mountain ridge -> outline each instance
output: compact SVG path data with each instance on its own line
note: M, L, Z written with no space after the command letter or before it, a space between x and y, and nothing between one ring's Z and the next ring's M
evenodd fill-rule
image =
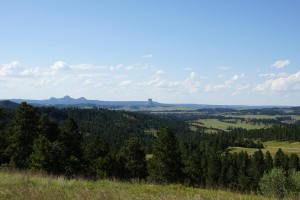
M183 107L195 109L208 108L233 108L237 109L241 108L243 109L264 108L276 108L274 107L283 108L289 108L295 106L260 106L238 105L220 105L198 104L174 104L162 103L156 102L151 99L151 103L149 105L149 99L146 101L112 101L90 100L83 97L77 98L73 98L67 95L65 97L59 98L52 97L48 99L39 100L27 99L5 99L17 103L26 102L35 106L44 106L67 107L122 107L175 107L173 108L179 107Z

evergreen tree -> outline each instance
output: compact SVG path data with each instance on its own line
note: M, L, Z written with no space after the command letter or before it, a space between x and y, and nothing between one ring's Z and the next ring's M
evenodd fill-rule
M240 152L238 155L238 163L237 161L238 167L238 175L237 186L238 190L244 192L244 191L248 191L252 188L249 188L250 182L249 171L248 171L250 163L250 160L248 155L247 152Z
M181 157L178 146L177 141L175 137L168 128L162 127L158 133L157 132L157 137L154 141L153 148L153 158L149 162L149 180L158 183L174 183L180 181L182 176L182 168Z
M51 144L49 140L44 136L40 134L38 138L34 140L33 145L33 151L30 157L30 168L35 169L46 169L49 167L50 157Z
M59 141L62 145L64 150L65 160L64 166L65 172L66 175L70 177L75 175L80 172L81 168L82 168L81 164L82 154L82 147L83 137L79 130L77 125L75 121L73 119L69 119L66 124L63 131L60 133L58 143Z
M137 138L130 138L129 140L125 141L124 145L123 145L118 154L118 159L122 166L124 173L124 177L128 179L134 178L143 179L146 177L147 173L145 154L141 147L141 146L138 141Z
M96 139L87 141L84 147L84 155L83 155L86 166L85 169L85 174L90 178L109 178L113 176L115 173L117 167L118 169L117 163L115 162L113 154L109 145L107 141L96 138Z
M10 145L7 147L6 152L8 156L9 154L10 160L10 164L15 167L20 168L27 168L30 163L30 159L29 158L32 152L32 145L34 140L37 136L38 118L37 112L36 108L24 102L17 107L16 112L14 117L9 140Z
M267 151L265 155L265 167L264 167L266 172L268 173L273 167L273 160L271 155L269 151Z
M205 181L203 176L203 172L201 164L201 160L199 157L199 155L197 155L194 153L191 154L184 162L184 166L183 170L184 176L185 177L184 180L185 185L190 186L199 186L204 185Z
M256 191L258 189L258 185L259 181L263 175L264 171L264 168L265 164L263 152L260 150L258 151L256 151L252 156L251 163L249 169L249 175L251 178L251 189L252 191Z
M282 148L279 148L275 155L274 160L274 167L279 168L281 168L287 172L288 168L288 164L289 164L288 160L288 156L284 154L282 150L280 149Z
M218 183L219 177L221 173L221 163L220 158L218 154L214 152L211 152L209 155L208 163L208 167L206 181L206 185L209 187L216 187Z
M297 154L293 153L294 154L291 154L289 161L289 169L295 169L293 170L298 171L300 170L299 157Z
M40 118L38 128L39 134L44 136L51 142L53 142L58 139L59 131L57 123L56 123L52 120L50 120L48 116L46 114L42 114Z

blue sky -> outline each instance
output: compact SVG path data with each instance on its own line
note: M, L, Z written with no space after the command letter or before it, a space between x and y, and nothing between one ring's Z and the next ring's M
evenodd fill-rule
M13 0L7 1L2 0L0 8L0 99L15 98L44 99L69 95L76 98L83 96L89 99L108 100L146 100L150 98L157 102L174 103L272 105L299 105L300 93L300 1L294 0L255 0L251 1L233 0L194 0L181 1L177 0L127 0L72 1L62 0L40 1L36 0L20 1Z

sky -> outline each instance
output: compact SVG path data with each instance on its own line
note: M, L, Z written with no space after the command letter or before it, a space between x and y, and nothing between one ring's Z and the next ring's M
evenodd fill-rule
M236 0L90 0L53 0L49 1L29 0L0 0L0 99L20 98L25 99L45 99L69 95L74 98L84 97L88 99L114 101L145 101L149 98L161 103L187 103L229 105L279 105L300 106L300 0L254 0L250 1Z

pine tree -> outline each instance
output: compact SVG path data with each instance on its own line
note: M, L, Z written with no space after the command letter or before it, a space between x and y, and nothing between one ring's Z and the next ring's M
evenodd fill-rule
M39 134L44 136L51 142L55 142L53 141L57 140L59 133L58 124L51 120L49 118L46 114L42 114L40 118L38 128Z
M37 132L38 122L38 116L36 108L28 104L23 102L18 107L16 110L16 113L13 120L11 131L11 136L9 137L9 141L10 145L7 147L6 152L8 156L9 154L10 159L10 163L13 167L22 168L27 168L31 162L29 158L32 152L32 146L34 139L38 136Z
M273 167L273 160L271 155L269 151L267 151L265 155L265 167L264 167L266 172L268 173Z
M279 148L275 155L274 160L274 167L279 168L281 168L287 172L288 168L288 164L289 164L288 160L288 156L282 152L284 151L281 150L281 148Z
M0 106L0 165L4 163L10 162L6 154L5 155L5 151L8 145L8 135L9 135L8 131L5 130L5 111Z
M184 176L185 177L184 180L185 185L190 186L199 186L204 185L205 181L204 182L203 171L201 165L201 160L199 157L199 155L197 155L194 153L192 153L184 162L184 166L183 170Z
M49 166L50 158L51 144L49 140L44 136L40 134L38 138L34 140L33 145L33 151L30 157L30 168L35 169L47 169Z
M90 178L110 178L114 175L117 170L118 167L116 161L115 163L114 155L112 152L111 148L106 140L102 140L98 138L96 138L92 140L88 140L85 144L83 152L83 156L85 163L85 174Z
M258 151L257 151L252 155L251 162L249 169L249 175L251 178L251 190L255 191L256 189L257 191L259 181L263 175L264 171L264 168L265 164L263 152L260 150Z
M147 173L145 154L141 147L141 146L138 141L137 138L130 138L129 140L125 141L124 145L123 145L118 154L118 158L119 162L121 162L122 167L124 170L124 177L127 179L136 178L140 179L144 179L146 177Z
M78 127L76 123L73 119L69 119L66 124L63 131L59 134L58 142L61 143L65 152L65 164L64 162L65 175L71 177L79 173L82 167L82 161L81 163L82 155L82 147L83 137L81 133L79 131Z
M237 187L239 191L249 191L250 179L248 172L249 167L250 163L250 160L248 155L247 152L240 152L238 155L238 169L239 167L238 174Z
M298 171L300 170L299 161L299 156L297 154L293 153L294 154L291 154L289 161L289 169L293 169L297 171Z
M162 127L158 133L157 132L157 137L154 141L153 148L153 158L149 162L149 180L158 183L174 183L180 181L182 176L182 168L181 157L178 146L176 138L170 131L167 127Z
M221 163L219 155L214 152L211 152L209 155L208 164L208 168L206 180L206 185L209 187L217 187L218 182L221 171Z

